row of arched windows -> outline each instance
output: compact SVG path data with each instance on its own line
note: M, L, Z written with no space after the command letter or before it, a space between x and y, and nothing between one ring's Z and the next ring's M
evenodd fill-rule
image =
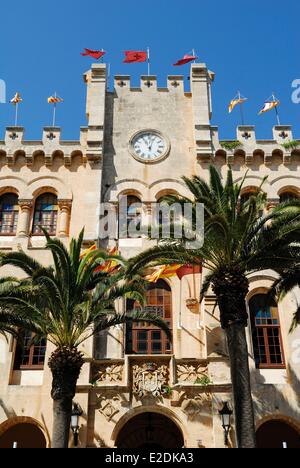
M257 294L250 299L249 304L253 350L256 367L263 369L278 369L285 368L285 363L278 308L276 302L266 305L266 294ZM145 323L128 325L126 329L126 354L147 355L162 355L173 353L172 346L165 333L158 328ZM167 323L172 333L173 322L172 290L168 283L160 279L158 283L150 285L147 293L145 311L160 315ZM15 356L15 369L43 369L46 349L46 343L44 339L38 344L30 346L32 335L25 332L22 346L17 346ZM128 310L136 309L141 306L137 303L128 301L127 306Z
M126 225L126 229L124 225L119 230L119 238L128 238L133 237L132 232L133 227L135 232L135 237L139 237L138 233L141 227L142 223L142 201L138 196L134 195L127 195L127 206ZM286 190L281 192L279 202L282 203L295 199L299 199L299 196L295 192ZM241 202L242 204L246 203L254 192L254 188L243 193L241 197ZM159 213L159 217L158 221L160 225L164 223L163 213ZM163 199L159 199L156 203L161 203ZM129 231L131 226L131 232Z
M32 224L32 235L41 235L42 232L40 226L46 229L50 235L55 235L57 230L58 205L57 196L52 193L44 193L37 198L35 202ZM0 235L14 236L17 234L17 230L19 214L19 200L17 195L13 193L6 193L0 197Z

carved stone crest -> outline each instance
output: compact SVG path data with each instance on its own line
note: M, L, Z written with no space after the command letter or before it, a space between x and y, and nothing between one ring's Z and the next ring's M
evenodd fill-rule
M164 365L160 365L152 362L141 365L133 365L133 392L141 398L150 395L156 397L162 396L164 392L164 388L168 383L168 375L169 373L168 366Z
M115 363L117 364L105 365L101 365L97 370L93 378L93 382L97 384L109 384L118 383L122 381L123 379L123 372L124 368L123 364Z
M208 376L208 369L207 365L200 363L192 361L184 362L179 361L177 365L177 376L178 382L186 383L190 383L194 384L197 383L197 380Z
M111 421L115 415L119 413L121 408L122 400L121 396L119 394L106 392L106 393L97 395L97 407L100 413L105 417L107 421Z

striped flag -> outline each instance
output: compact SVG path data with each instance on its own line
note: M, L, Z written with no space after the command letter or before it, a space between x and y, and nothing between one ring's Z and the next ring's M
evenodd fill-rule
M264 107L259 113L259 115L260 115L269 111L270 111L280 105L280 101L279 100L275 100L273 101L269 101L265 102Z
M17 105L19 103L23 101L23 100L18 92L17 92L14 97L10 100L10 103L14 104L12 105Z
M176 264L174 265L166 265L161 267L153 273L145 278L148 282L152 283L156 283L161 279L174 277L181 266L182 265Z
M97 250L97 246L98 245L94 244L93 245L84 251L82 253L80 257L81 261L82 260L88 255L92 252Z
M236 98L231 101L229 107L229 113L231 113L238 104L241 104L247 101L247 99L246 98L238 97L240 98Z
M55 104L63 102L63 99L57 96L50 96L48 99L48 103L51 104Z
M114 271L118 265L118 262L111 260L110 260L101 265L94 270L94 273L104 272L106 273L110 273ZM108 253L109 256L118 256L119 254L119 252L118 247L113 247Z

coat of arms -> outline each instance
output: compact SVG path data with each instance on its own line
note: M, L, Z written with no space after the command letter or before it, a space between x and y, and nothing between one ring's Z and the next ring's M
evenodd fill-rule
M133 392L141 398L146 396L151 395L157 398L164 393L164 386L166 386L168 381L168 367L165 365L158 366L157 364L153 363L147 363L140 366L138 365L133 366Z

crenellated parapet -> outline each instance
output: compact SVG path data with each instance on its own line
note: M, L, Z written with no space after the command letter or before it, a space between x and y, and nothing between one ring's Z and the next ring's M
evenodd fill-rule
M61 140L61 129L58 127L44 127L41 140L33 141L26 141L24 138L25 131L23 127L7 127L6 129L4 141L0 141L0 156L2 160L2 164L6 164L10 167L14 166L19 156L24 157L26 161L26 165L29 167L33 166L34 162L37 157L43 157L45 166L51 167L55 158L58 156L62 158L65 166L70 167L74 157L80 157L82 165L88 158L86 148L86 135L87 131L85 128L81 129L80 141L65 141Z
M218 127L212 127L212 144L213 150L210 161L213 162L217 159L224 161L224 164L234 164L240 158L244 159L244 163L249 166L259 163L268 166L275 164L291 165L294 160L299 162L300 152L300 140L294 140L291 126L286 126L282 125L273 127L273 139L267 140L256 140L255 126L239 126L237 129L237 140L219 140Z

